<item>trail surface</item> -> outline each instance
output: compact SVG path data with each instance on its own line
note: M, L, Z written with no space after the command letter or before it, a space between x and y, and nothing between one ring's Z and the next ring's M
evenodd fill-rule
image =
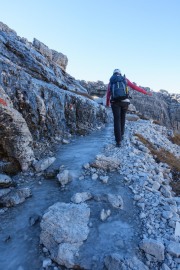
M109 193L117 195L121 195L124 205L123 210L116 209L109 205L106 201L95 199L90 200L86 202L91 209L90 222L90 231L87 240L80 249L79 256L81 262L81 266L87 269L103 269L103 262L104 256L117 251L123 256L128 254L131 256L135 255L140 233L140 223L138 219L138 210L133 204L132 195L128 187L123 184L122 177L118 172L108 173L109 179L107 185L98 180L93 180L90 175L81 180L79 178L83 172L82 165L88 162L92 162L97 154L99 154L108 143L112 135L112 127L110 126L103 130L94 132L86 137L81 137L76 139L69 144L58 147L56 155L56 160L52 167L55 169L63 165L67 169L71 171L73 176L73 181L68 184L66 188L62 189L56 178L48 180L41 176L27 174L20 174L14 178L19 178L21 186L30 186L32 190L32 197L28 199L22 204L10 209L1 216L1 223L0 248L1 252L0 263L0 269L13 270L37 270L41 269L44 256L39 245L40 225L40 220L46 209L53 204L57 202L71 202L71 197L78 192L91 192L94 198L99 197ZM102 209L109 209L111 213L110 217L105 221L100 220L100 213Z

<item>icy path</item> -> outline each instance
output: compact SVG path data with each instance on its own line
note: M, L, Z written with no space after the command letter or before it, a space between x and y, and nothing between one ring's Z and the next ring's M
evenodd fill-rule
M81 264L87 269L103 269L103 260L104 256L117 251L123 255L134 255L136 251L136 247L139 240L139 224L137 210L133 204L132 195L128 188L123 185L121 180L122 178L118 172L109 174L109 180L107 184L103 184L100 180L92 180L90 176L83 181L78 179L82 172L82 165L86 163L94 160L95 156L101 152L106 144L111 140L112 132L112 127L106 127L104 130L95 132L90 135L76 139L68 145L61 146L57 152L56 161L53 165L54 169L58 168L62 165L73 173L74 177L73 181L67 185L66 189L62 190L56 179L47 180L41 177L21 174L17 177L21 178L22 186L31 186L33 196L24 203L15 207L10 209L1 216L1 221L0 228L1 232L0 239L0 269L13 270L38 270L42 268L43 255L39 246L39 236L40 232L39 221L47 208L56 202L65 202L69 203L72 196L77 192L87 191L93 193L93 195L101 195L109 193L118 194L122 196L124 203L124 209L122 210L111 208L111 215L105 223L100 220L100 213L102 209L109 209L108 202L91 200L87 202L91 210L90 222L92 226L87 240L80 251ZM36 222L37 216L39 218Z

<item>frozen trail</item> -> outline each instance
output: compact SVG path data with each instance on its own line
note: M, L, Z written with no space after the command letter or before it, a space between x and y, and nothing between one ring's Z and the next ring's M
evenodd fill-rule
M74 180L63 189L61 189L57 179L46 179L41 176L20 175L15 177L21 177L23 181L22 186L30 186L32 190L32 197L28 199L22 204L10 209L1 216L0 233L0 269L13 270L38 270L42 268L43 255L39 246L40 224L40 220L46 209L57 201L69 203L73 194L83 191L88 191L95 195L100 195L109 193L120 194L123 198L125 207L123 211L111 209L112 215L105 224L99 219L100 211L104 208L109 208L106 202L102 201L90 200L87 203L91 210L91 214L90 221L93 225L91 229L87 240L80 252L81 265L87 269L103 269L103 257L110 252L121 251L122 255L130 253L134 254L136 249L136 245L139 241L138 237L139 233L139 222L137 219L137 211L133 205L133 201L129 189L122 185L120 173L113 173L109 174L110 181L105 185L98 180L94 181L90 177L82 181L78 179L82 172L82 164L93 161L96 155L100 153L108 142L112 135L112 126L109 126L102 130L94 132L85 137L79 137L67 145L64 145L57 149L56 160L51 169L56 169L63 165L74 174ZM96 246L93 244L96 239Z

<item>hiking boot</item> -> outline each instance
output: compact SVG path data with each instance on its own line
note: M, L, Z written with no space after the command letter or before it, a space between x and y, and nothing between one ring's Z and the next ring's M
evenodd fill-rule
M116 147L120 147L121 145L120 141L119 143L116 143Z

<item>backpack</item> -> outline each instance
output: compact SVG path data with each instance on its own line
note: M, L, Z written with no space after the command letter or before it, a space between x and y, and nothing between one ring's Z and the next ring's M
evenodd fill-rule
M114 74L110 79L110 88L111 96L111 100L116 101L120 101L128 98L129 97L128 93L128 89L125 75L123 76L120 74Z

